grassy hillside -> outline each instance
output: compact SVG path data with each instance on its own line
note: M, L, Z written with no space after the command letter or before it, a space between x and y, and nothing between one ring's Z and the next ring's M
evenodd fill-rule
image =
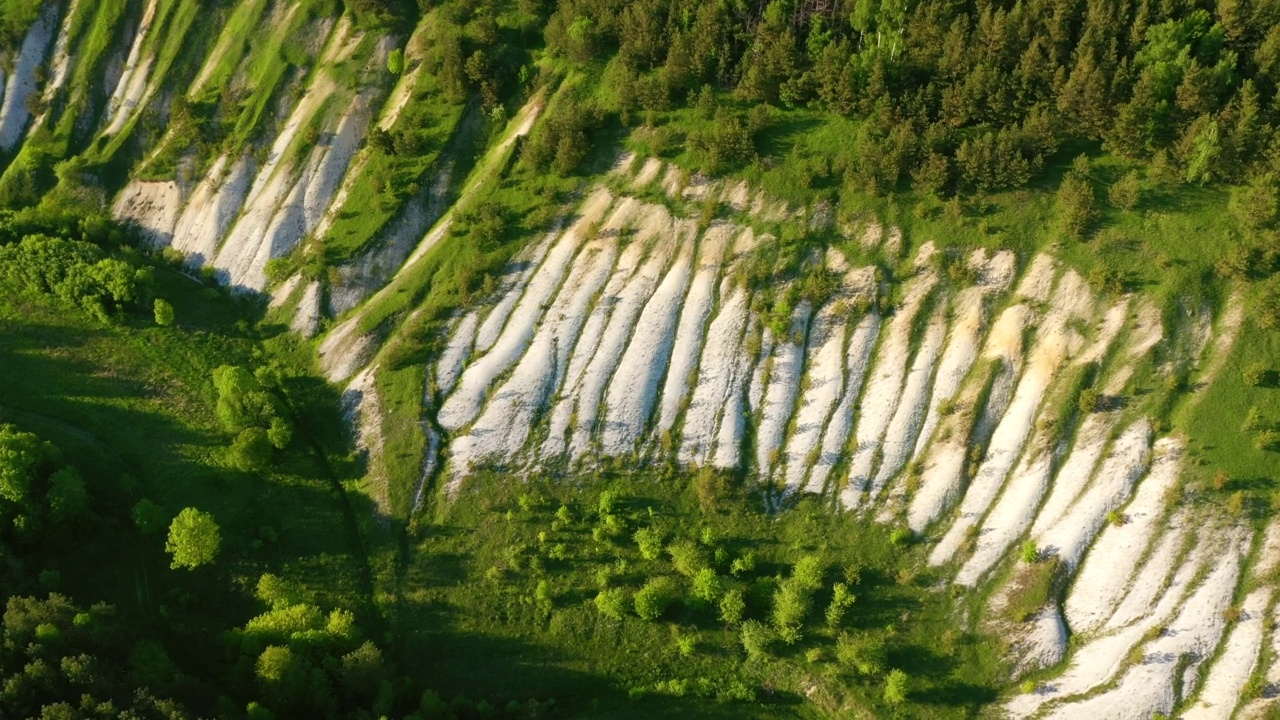
M1145 714L1274 713L1276 580L1280 559L1280 338L1280 13L1266 2L830 2L263 0L0 1L0 599L5 600L0 716L137 717L848 717L1105 716L1121 703ZM197 510L213 518L219 540L188 529Z

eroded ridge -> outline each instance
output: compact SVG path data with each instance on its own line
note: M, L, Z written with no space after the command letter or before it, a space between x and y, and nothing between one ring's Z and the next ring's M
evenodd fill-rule
M665 179L658 161L631 161L614 170L625 181L595 190L543 249L533 248L488 303L458 316L431 371L439 380L450 492L457 492L478 468L564 473L609 461L741 472L778 503L812 493L883 522L904 524L930 548L928 560L961 587L995 585L981 619L1007 633L1017 673L1059 667L1059 677L1004 703L1010 715L1069 715L1113 704L1121 693L1137 692L1141 715L1199 702L1197 715L1217 717L1256 667L1267 629L1260 621L1275 594L1269 588L1250 596L1240 620L1221 620L1247 565L1251 532L1230 522L1200 528L1174 492L1183 474L1186 438L1163 433L1143 408L1126 400L1127 386L1177 328L1165 329L1153 304L1140 296L1105 297L1053 256L977 250L965 256L921 242L886 282L882 265L859 265L834 248L801 261L802 272L823 271L836 280L823 297L802 296L796 276L779 276L772 285L753 282L746 271L771 238L757 227L750 203L705 224L683 218L679 199L723 195L725 207L744 190L712 181L661 184L676 203L661 206L626 194ZM1042 570L1053 573L1055 590L1038 609L1015 621L1007 618L1027 577ZM476 326L497 315L505 319L500 336L490 349L475 341ZM1183 627L1177 642L1152 639L1153 627ZM1241 651L1225 661L1214 654L1222 641ZM1215 357L1189 361L1210 373Z

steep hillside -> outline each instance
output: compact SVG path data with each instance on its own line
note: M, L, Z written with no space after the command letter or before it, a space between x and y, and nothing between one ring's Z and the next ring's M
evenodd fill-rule
M167 698L213 717L543 716L1267 717L1280 710L1280 518L1280 405L1280 13L1269 3L1030 2L692 3L683 0L417 3L371 0L0 0L0 286L4 287L0 435L26 490L0 490L1 542L28 549L36 532L95 533L137 565L137 609L126 585L103 592L140 619L190 682L161 682L144 655L95 694L113 710L158 711ZM114 496L158 504L164 521L203 507L232 534L207 603L177 580L153 603L145 572L164 569L157 536ZM9 633L40 638L38 615L69 634L77 619L45 565L92 569L99 556L61 548L57 556L24 549L0 593L17 603ZM111 467L86 486L102 518L64 525L54 500L26 507L23 494L75 466L40 441ZM0 712L72 696L76 674L65 668L39 692L0 691ZM39 645L22 642L0 656L37 687ZM121 662L88 634L71 642L102 664ZM97 602L94 580L64 586L80 606ZM268 501L308 516L273 524ZM203 657L229 631L229 661ZM107 401L113 381L141 398ZM97 364L103 383L73 377Z

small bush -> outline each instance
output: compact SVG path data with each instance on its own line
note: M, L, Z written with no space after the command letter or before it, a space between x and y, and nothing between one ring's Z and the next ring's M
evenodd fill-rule
M1238 516L1243 514L1246 506L1246 494L1242 491L1236 491L1229 496L1227 503L1227 509L1230 514Z
M1261 451L1274 451L1280 444L1280 432L1272 430L1263 430L1256 435L1254 441L1255 448Z
M1097 410L1099 399L1099 395L1097 391L1093 389L1086 389L1080 393L1078 403L1079 410L1083 414L1091 414Z
M905 672L899 669L893 669L887 676L883 695L885 702L892 706L899 706L906 702L909 682L909 678Z
M1268 372L1266 366L1261 363L1252 363L1243 370L1243 379L1246 384L1253 387L1259 387L1263 385L1267 377Z
M1021 561L1027 564L1033 564L1039 561L1040 557L1040 552L1034 541L1028 540L1022 544L1020 552Z
M172 305L168 301L158 298L154 302L153 307L154 317L156 324L165 327L173 325L175 318L175 313Z

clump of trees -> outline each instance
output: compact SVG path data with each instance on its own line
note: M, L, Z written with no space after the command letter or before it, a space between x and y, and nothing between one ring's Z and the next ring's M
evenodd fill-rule
M360 707L372 708L372 717L387 715L396 696L391 668L381 649L359 631L354 613L344 607L325 610L310 600L299 586L273 574L263 574L258 581L255 595L268 608L231 633L230 644L238 651L240 665L252 672L264 707L283 717L338 717L342 708Z
M221 366L213 371L213 382L217 392L216 415L225 430L235 435L227 456L229 463L237 469L248 472L261 472L270 466L275 450L287 447L292 439L293 427L282 400L271 388L276 383L273 374L265 368L255 375L242 366Z
M42 440L36 435L6 424L0 426L0 551L7 547L24 552L3 555L19 561L29 551L46 542L53 543L56 537L90 517L91 499L83 479L75 468L65 464L61 452L50 443Z
M590 152L594 133L603 121L604 114L599 106L579 92L571 92L552 107L530 135L521 152L521 161L537 171L551 170L559 175L569 175L577 171Z
M125 311L139 307L148 299L153 282L150 268L137 268L118 258L107 256L98 246L84 241L38 234L24 236L17 244L0 245L0 281L20 291L52 295L104 322L119 318Z
M559 0L544 29L549 50L575 64L613 60L618 109L625 123L635 110L666 111L685 103L708 115L714 112L714 99L698 90L706 85L730 90L743 102L815 109L868 120L869 131L839 162L866 188L887 193L908 177L928 191L985 191L1022 186L1037 177L1058 148L1083 141L1101 142L1113 153L1144 162L1163 152L1180 182L1240 181L1277 162L1261 151L1277 143L1276 91L1280 84L1280 12L1270 5L1229 2L1154 5L1136 0L1065 5L1041 0L997 8L932 0L910 3L790 3L777 0L748 7L677 0Z
M55 592L44 597L18 596L8 598L1 621L4 641L0 646L0 675L6 679L0 688L0 716L11 718L36 717L51 718L92 717L113 718L189 718L183 705L170 698L181 674L161 645L132 631L126 619L114 606L102 603L84 607Z

